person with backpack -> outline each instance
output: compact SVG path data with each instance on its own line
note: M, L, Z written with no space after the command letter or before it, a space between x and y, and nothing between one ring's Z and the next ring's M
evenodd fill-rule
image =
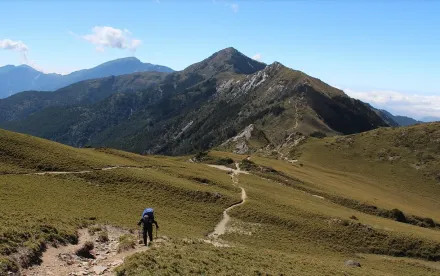
M143 240L146 247L148 245L147 240L147 234L151 243L153 240L153 222L156 226L156 229L160 228L159 227L157 222L155 221L154 216L154 212L152 208L146 208L143 212L142 216L139 222L138 221L138 226L143 225Z

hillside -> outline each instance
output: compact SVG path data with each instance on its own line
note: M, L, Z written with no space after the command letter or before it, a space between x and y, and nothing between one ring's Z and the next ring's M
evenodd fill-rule
M412 118L406 116L402 116L396 115L395 117L394 115L394 120L401 126L408 126L417 124L422 123L424 122L420 121L419 121Z
M414 213L418 212L419 216L428 215L440 219L434 207L424 209L423 205L429 203L436 204L440 203L437 195L439 191L438 186L440 182L439 174L440 168L439 143L440 135L438 122L398 128L383 128L359 134L353 135L320 139L310 137L299 146L291 150L287 155L308 167L319 168L322 173L331 174L338 171L357 178L358 185L349 184L342 181L336 184L339 188L339 193L376 205L381 204L390 208L390 203L397 198L392 194L395 189L399 189L398 205L393 207Z
M110 61L89 69L85 69L73 72L67 75L53 74L47 74L40 72L29 66L25 65L16 66L8 65L0 68L0 99L5 98L22 91L38 90L45 91L53 91L77 82L90 79L121 75L139 72L151 71L158 72L172 72L173 70L164 66L147 63L143 63L139 60L133 57L129 57Z
M110 149L78 149L26 135L0 130L1 145L0 154L0 203L2 223L0 227L0 275L26 268L43 260L41 266L32 267L26 274L37 272L59 274L59 269L73 273L87 274L96 268L86 260L62 259L73 255L79 244L84 244L84 232L112 227L132 239L137 239L136 226L141 211L146 207L154 207L160 227L159 236L150 247L135 246L125 253L126 259L113 266L100 257L93 261L106 269L105 275L147 275L168 274L172 275L237 274L330 275L343 271L353 275L438 275L436 260L440 260L440 231L434 227L422 227L367 213L347 205L342 199L356 201L360 197L377 200L377 207L389 209L402 206L406 216L413 215L431 216L438 223L438 191L431 190L429 185L421 182L408 201L405 196L408 182L401 185L390 185L388 178L373 187L366 174L357 174L335 169L331 171L310 159L314 148L302 147L301 165L264 157L252 156L250 161L246 156L220 152L211 152L196 163L189 162L187 157L144 156ZM248 196L243 203L228 211L231 218L225 227L225 232L216 236L210 235L222 218L223 210L240 201L240 187ZM203 163L209 159L213 163L237 162L242 170L232 170L228 173ZM374 194L372 188L382 185L388 187L380 195ZM103 242L93 239L94 246L110 246L114 241ZM361 267L350 267L345 264L349 260L360 261ZM45 265L46 261L57 262L56 268ZM351 186L357 186L349 196L345 191ZM54 252L64 252L60 259ZM312 157L319 161L324 155Z
M160 82L165 78L166 73L152 72L143 72L118 77L112 76L109 77L78 82L53 92L29 91L18 93L5 99L0 99L0 123L19 120L28 118L31 114L39 112L46 108L52 107L79 106L89 106L107 98L112 95L118 93L131 93L138 92L140 86L146 90Z
M290 69L277 62L267 66L248 57L233 48L227 48L181 71L168 74L146 73L116 77L108 81L100 79L81 83L53 93L64 99L59 101L41 100L38 110L34 109L38 105L28 100L32 95L18 95L0 102L0 123L4 128L30 134L79 147L88 146L106 146L139 153L184 154L217 146L241 132L251 124L262 130L271 144L282 145L294 135L305 136L310 135L327 136L357 133L388 125L368 105L349 97L345 93L299 71ZM75 98L80 92L94 99L82 101L80 97ZM130 78L137 80L132 82L123 81ZM70 98L64 95L73 95L73 104ZM72 106L64 107L69 101ZM124 83L121 87L113 84ZM41 97L42 93L34 93Z
M389 112L385 110L380 110L376 109L377 114L386 122L391 126L408 126L423 123L422 121L419 121L409 117L404 116L394 115Z

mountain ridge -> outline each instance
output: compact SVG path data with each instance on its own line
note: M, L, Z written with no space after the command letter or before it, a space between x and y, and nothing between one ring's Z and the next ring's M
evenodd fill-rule
M56 90L77 82L89 79L99 78L114 75L122 75L131 73L148 71L167 72L172 72L173 70L165 66L148 63L143 63L138 59L134 57L127 57L109 61L88 69L84 69L64 75L53 73L46 74L35 69L27 65L21 65L17 66L11 65L0 67L0 98L4 98L23 91L41 90L48 91Z
M38 110L29 110L29 96L23 94L0 101L0 124L5 128L38 136L78 147L89 146L104 146L118 148L140 153L183 154L219 145L235 135L251 124L262 131L273 145L284 144L293 134L327 136L357 133L388 125L365 103L348 97L344 92L302 72L288 68L278 62L267 65L251 59L233 48L226 48L215 53L207 58L180 71L171 73L138 73L115 77L111 80L99 79L81 82L53 93L34 92L35 97L45 97L49 94L62 95L64 103L53 101L47 105L47 99L38 100L43 103ZM78 101L78 95L85 95L85 101ZM77 100L70 104L65 95ZM11 100L22 97L11 107Z

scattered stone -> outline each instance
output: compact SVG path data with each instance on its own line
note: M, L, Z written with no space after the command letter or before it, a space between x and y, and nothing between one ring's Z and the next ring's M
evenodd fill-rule
M115 267L120 265L124 262L122 260L118 260L116 261L112 263L111 262L111 266L114 266Z
M103 266L94 266L93 269L94 273L100 275L104 273L108 268L109 267Z
M352 260L347 260L346 262L345 260L345 265L351 267L361 267L361 264L359 262Z

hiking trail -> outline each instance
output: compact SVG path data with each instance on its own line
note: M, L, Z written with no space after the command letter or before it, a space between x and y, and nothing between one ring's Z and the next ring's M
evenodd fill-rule
M145 251L151 248L137 243L134 248L118 253L119 237L126 234L134 236L130 231L108 225L102 227L108 234L108 241L104 242L97 240L97 234L91 235L87 228L78 230L78 244L69 244L64 246L48 247L43 253L41 259L41 264L32 266L26 269L20 270L20 275L26 276L55 275L77 276L82 275L114 275L114 269L123 263L126 257L136 253ZM213 232L208 235L209 239L204 241L218 247L230 247L218 238L225 233L231 218L228 213L232 209L245 203L247 198L246 190L240 186L241 191L241 201L230 206L223 211L223 218L216 226ZM80 174L91 173L95 171L104 171L122 168L143 168L141 167L119 166L113 166L98 169L78 171L54 171L27 173L24 175L51 175ZM227 171L231 174L231 179L234 186L239 186L238 174L250 174L241 170L238 163L235 163L236 169L218 165L208 165L214 168ZM91 252L95 258L86 258L78 256L74 253L88 241L94 242L94 248ZM168 238L164 236L154 240L153 247L169 242Z
M230 217L228 213L228 211L232 210L232 209L245 203L247 198L247 195L245 189L241 187L239 187L241 190L241 201L237 203L232 205L223 211L223 219L218 223L213 232L208 235L208 237L216 239L217 238L222 235L226 233L226 227L231 218ZM249 174L248 172L244 171L241 170L238 163L235 163L237 169L233 169L225 166L217 165L208 165L208 166L227 171L231 173L231 178L234 186L237 186L239 184L238 175L241 173L245 174Z
M41 172L27 173L24 175L54 175L73 174L80 174L91 173L95 171L105 171L117 169L122 168L130 169L133 168L140 169L145 167L126 166L109 166L111 167L106 167L98 169L89 170L77 171L51 171Z
M125 258L135 253L146 251L150 248L136 243L135 247L126 251L118 252L119 237L131 233L127 230L111 226L101 226L108 234L108 241L103 242L97 239L97 234L91 235L87 229L81 229L78 231L79 237L79 242L75 245L70 244L65 246L49 247L43 252L41 264L32 266L26 269L21 270L21 275L25 276L58 275L114 275L114 268L122 264ZM75 255L76 250L80 248L88 241L94 242L94 248L91 252L96 258L86 258ZM167 237L160 237L154 240L153 246L156 246L167 241Z

